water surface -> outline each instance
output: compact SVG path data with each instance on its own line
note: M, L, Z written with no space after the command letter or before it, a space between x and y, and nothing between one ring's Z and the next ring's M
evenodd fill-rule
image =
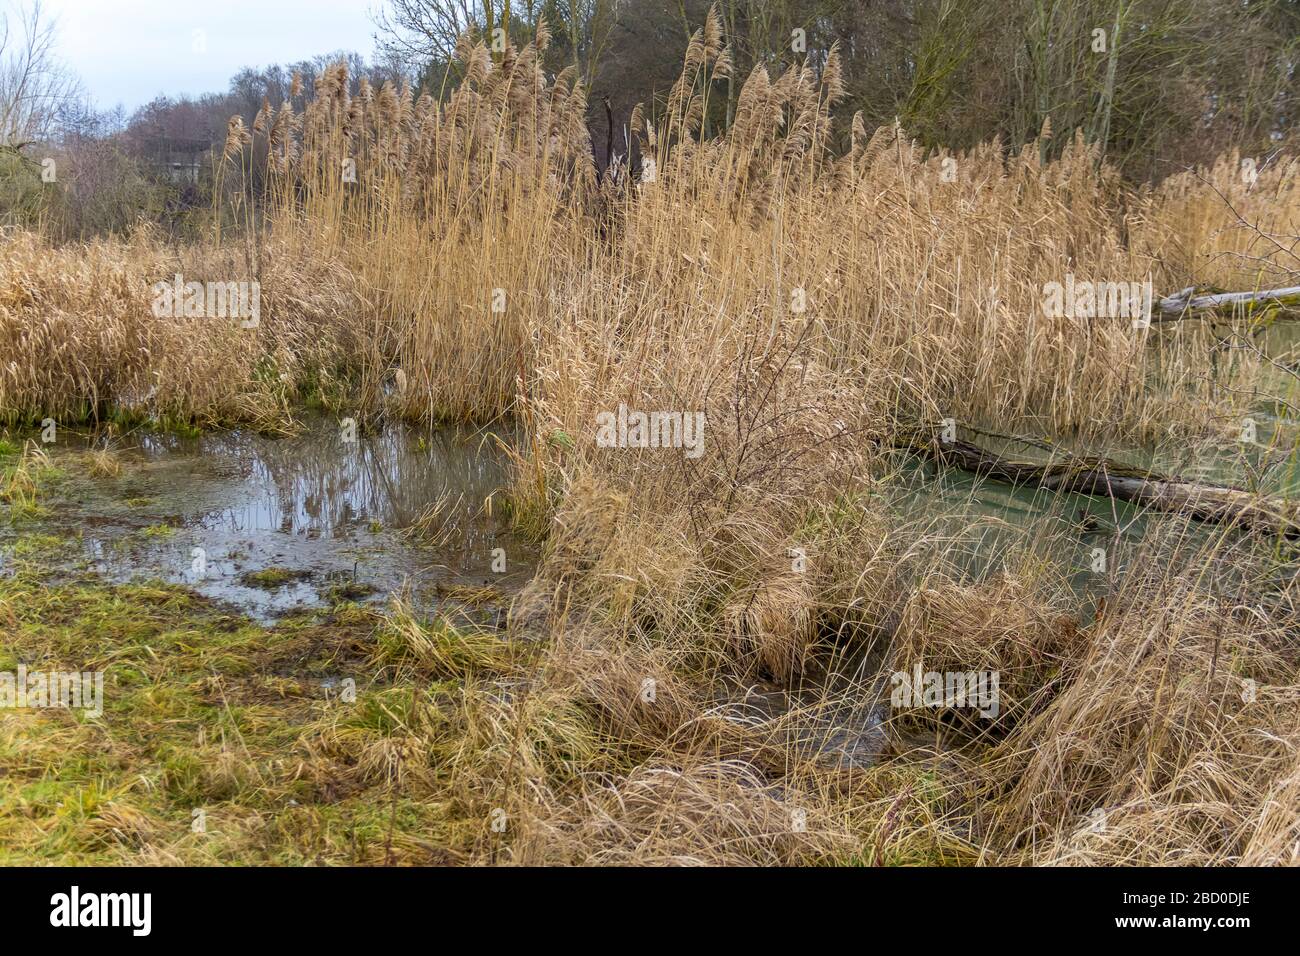
M448 587L494 588L507 595L531 576L536 549L510 532L500 514L499 494L507 479L502 433L447 428L428 431L394 423L353 441L337 420L311 417L300 434L273 438L244 429L214 431L192 438L140 430L110 439L60 429L56 444L44 446L57 466L93 447L111 446L122 467L115 477L89 477L83 457L43 502L52 514L27 530L80 539L62 563L67 569L90 568L112 581L154 579L185 585L262 618L344 597L379 602L393 592L407 590L427 603ZM423 536L406 534L433 503L441 503L440 520ZM0 556L0 568L14 561L10 554Z

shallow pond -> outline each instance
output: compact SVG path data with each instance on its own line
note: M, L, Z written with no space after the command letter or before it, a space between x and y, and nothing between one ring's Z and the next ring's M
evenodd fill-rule
M337 420L316 415L293 437L270 437L242 429L216 431L189 438L140 430L111 440L118 473L92 477L90 450L103 447L103 440L64 429L46 450L65 474L42 500L50 515L17 527L0 526L0 574L14 567L19 534L63 542L42 558L60 576L93 570L109 581L152 579L184 585L263 621L344 598L379 603L395 592L408 592L416 606L429 609L469 588L491 595L473 602L486 623L501 624L512 597L534 573L537 549L510 532L500 509L489 504L508 480L504 433L447 428L430 430L395 424L348 441ZM1028 544L1044 544L1081 596L1099 595L1135 555L1154 518L1123 502L1019 488L910 460L882 488L886 504L903 521L918 522L964 576L980 580ZM731 686L717 700L718 712L743 723L774 720L791 745L839 768L873 764L886 740L882 725L889 714L885 676L861 660L828 677L855 690L825 697L825 686L791 689L771 685ZM432 504L443 504L429 534L409 534ZM1096 547L1107 550L1107 573L1097 573L1091 565Z
M185 585L263 619L339 597L375 602L406 588L420 603L433 603L441 590L452 586L498 589L503 597L529 579L536 560L535 548L509 532L489 502L507 480L506 464L498 433L453 429L425 430L390 424L376 434L352 436L331 418L311 417L299 435L269 438L249 430L215 431L191 439L137 430L110 442L121 468L118 474L91 478L83 457L44 502L51 514L23 530L66 538L79 536L79 548L68 546L59 563L66 571L89 567L113 582L145 577ZM92 447L91 437L64 429L46 450L56 466ZM431 535L405 534L435 501L443 504ZM8 548L0 553L0 571L14 559Z

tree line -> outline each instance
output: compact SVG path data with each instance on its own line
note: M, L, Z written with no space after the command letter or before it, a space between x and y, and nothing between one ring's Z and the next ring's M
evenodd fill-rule
M1044 159L1078 130L1133 182L1147 181L1211 159L1232 146L1259 157L1294 146L1300 86L1300 0L641 0L390 0L375 14L374 54L330 53L303 62L240 70L225 90L198 97L161 97L127 115L92 111L70 72L55 63L50 28L34 2L19 17L0 20L0 217L21 218L41 193L35 151L57 149L65 165L63 232L80 235L117 229L142 212L175 226L211 198L210 156L219 153L232 114L250 123L265 101L277 106L289 97L295 72L308 92L324 67L346 58L351 81L411 83L417 91L444 98L459 80L455 50L461 36L526 43L544 17L553 35L544 66L555 75L569 68L587 91L595 162L604 165L608 148L627 156L630 116L639 102L652 114L665 103L692 36L715 6L730 52L732 70L716 82L702 130L711 135L729 127L744 80L759 67L774 77L798 61L819 69L836 48L846 91L837 112L861 113L866 129L896 122L927 147L960 150L994 138L1014 150L1049 128L1057 135L1043 143Z

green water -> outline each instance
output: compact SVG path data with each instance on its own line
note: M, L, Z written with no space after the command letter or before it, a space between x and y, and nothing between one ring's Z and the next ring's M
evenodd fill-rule
M1028 558L1052 563L1087 606L1132 572L1181 566L1205 568L1218 587L1250 593L1288 585L1299 567L1290 543L1102 497L1048 491L1034 486L1017 486L910 459L902 461L885 495L897 521L907 523L912 540L923 534L934 541L934 549L957 575L976 581ZM1256 330L1248 340L1278 364L1264 363L1247 421L1225 423L1227 439L1169 442L1150 448L1105 444L1032 444L974 429L958 429L958 437L1008 459L1039 464L1081 457L1103 458L1129 468L1193 482L1235 487L1292 501L1300 496L1300 321L1280 321ZM1161 335L1152 338L1154 349L1162 348ZM1216 335L1226 338L1229 330L1216 328Z

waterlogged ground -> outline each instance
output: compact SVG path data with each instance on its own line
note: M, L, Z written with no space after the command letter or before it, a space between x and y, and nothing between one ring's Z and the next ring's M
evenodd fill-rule
M108 439L60 429L57 442L41 445L65 477L51 486L42 503L42 517L23 527L26 534L66 543L51 556L54 569L70 574L90 569L112 583L146 579L181 585L265 621L292 610L324 606L340 596L360 602L383 602L390 593L409 592L418 604L429 605L448 587L492 588L507 596L529 578L537 553L528 543L510 534L493 500L506 480L505 463L499 434L449 429L425 432L396 424L349 442L339 422L316 416L296 436L269 437L245 430L220 431L189 438L140 430ZM12 566L17 532L0 528L0 574ZM111 448L113 471L93 475L90 448ZM431 527L412 529L430 507L441 505Z
M1292 541L1169 513L1154 512L1128 502L1097 496L1053 492L1030 486L1014 486L954 469L939 469L930 464L907 461L883 494L891 511L917 535L928 538L956 575L970 581L982 580L1004 568L1022 572L1027 553L1049 562L1079 599L1083 622L1089 621L1097 602L1124 578L1189 562L1214 561L1216 585L1224 594L1247 593L1266 598L1289 590L1300 570L1300 551ZM1213 484L1234 482L1237 487L1252 488L1241 472L1252 473L1235 448L1207 447L1188 469L1163 472ZM1035 449L964 433L959 436L1017 460L1045 463L1063 459ZM1268 493L1294 501L1298 492L1283 476L1296 462L1296 452L1276 454ZM1160 468L1159 455L1113 448L1109 459L1140 468ZM1264 578L1244 578L1240 557L1262 558L1274 571ZM1169 450L1162 455L1171 460L1177 453Z
M271 437L244 430L215 431L192 437L138 431L107 440L64 429L55 443L42 445L62 477L45 488L40 515L21 524L0 525L0 575L37 547L52 577L66 579L89 571L111 583L154 581L183 586L265 623L289 613L328 606L341 599L380 605L395 593L409 594L419 607L435 607L447 590L492 591L491 610L498 618L536 566L537 547L510 532L498 499L507 475L501 435L483 431L421 430L395 425L346 443L335 420L316 416L296 436ZM1044 543L1083 591L1105 584L1094 570L1096 547L1106 547L1113 562L1117 548L1143 541L1156 518L1125 502L1018 487L908 461L885 486L886 502L899 519L921 522L930 535L946 537L955 566L977 579L1000 565L1002 557L1032 540ZM1133 466L1183 466L1176 473L1216 481L1238 480L1257 447L1204 448L1190 458L1110 448L1110 458ZM1051 453L984 435L963 433L961 437L1020 460L1049 461ZM92 475L88 451L109 446L117 473ZM438 519L420 529L421 517L437 505ZM1207 536L1213 529L1192 523L1189 534ZM1267 474L1275 484L1290 470L1275 468Z
M462 754L473 728L459 721L467 682L495 685L527 672L536 643L512 638L505 624L512 597L534 572L537 549L508 530L499 494L508 474L498 437L481 431L387 429L344 442L338 421L319 416L288 438L234 429L189 437L144 431L95 437L64 428L46 449L52 468L32 467L38 491L32 503L9 482L0 492L0 669L100 671L106 674L104 712L98 719L65 710L0 710L0 863L458 863L457 849L483 836L483 810L448 797L446 767ZM1032 547L1062 569L1079 593L1101 595L1118 574L1170 554L1159 535L1172 527L1179 546L1195 547L1223 530L1097 498L1017 488L909 460L879 490L887 508L945 553L957 573L979 580ZM773 728L783 742L836 767L870 768L882 752L889 693L877 659L839 661L823 686L790 689L761 683L718 688L717 707L734 719ZM1229 478L1248 472L1251 450L1214 448L1175 471ZM1006 455L1032 460L1043 452L962 434ZM38 435L11 436L0 462L11 475L22 443ZM1168 449L1148 460L1176 460L1188 450ZM391 594L407 595L405 610L386 604Z
M103 675L102 713L34 706L0 709L0 863L374 864L455 862L447 852L482 822L440 798L446 758L464 743L465 729L435 716L454 709L467 679L490 680L523 665L532 645L509 640L503 622L513 593L531 574L536 550L507 531L499 509L484 507L506 477L499 444L483 432L394 428L341 443L337 423L321 418L292 437L272 438L244 431L221 431L190 438L148 432L111 436L111 462L91 454L104 440L64 429L47 449L49 465L20 451L32 435L10 435L0 448L0 672L95 672ZM493 571L493 550L504 550L505 572ZM437 521L420 521L430 504L441 502ZM390 593L405 595L401 608L387 603ZM419 731L419 748L400 743Z

